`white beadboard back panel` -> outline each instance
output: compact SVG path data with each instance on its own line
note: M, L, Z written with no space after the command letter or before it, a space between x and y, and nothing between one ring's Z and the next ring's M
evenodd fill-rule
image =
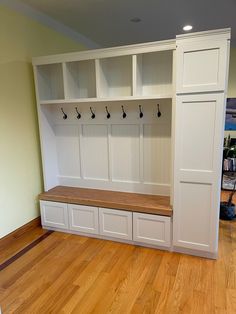
M96 97L96 93L95 70L95 60L85 60L87 61L69 62L65 64L65 81L66 85L67 95L66 95L68 99Z
M61 185L95 188L164 195L170 194L171 144L171 115L172 107L171 100L145 100L126 103L122 102L102 103L85 103L78 105L68 104L62 108L68 116L64 120L60 105L44 105L51 118L50 122L54 131L55 141L58 163L58 169L57 177ZM159 104L161 112L161 117L157 117L157 104ZM121 105L122 104L127 115L123 120ZM76 106L82 117L77 120ZM91 118L90 106L95 114L95 119ZM106 105L111 117L107 119ZM140 108L144 117L140 118Z
M140 182L140 152L139 154L140 146L140 129L139 125L112 125L111 130L111 148L112 170L112 181L117 181Z
M41 100L60 99L64 99L63 75L62 72L62 64L58 63L59 64L45 65L41 65L38 67L37 78L38 80L39 96Z
M107 125L99 125L93 124L95 125L89 124L91 125L82 125L82 137L81 146L82 160L83 178L85 179L104 180L108 180L108 171L109 167L108 158L108 129Z
M154 184L158 182L164 184L169 184L170 180L170 176L171 168L170 166L171 162L171 130L168 124L145 124L143 127L143 175L145 183Z
M81 173L80 172L80 157L79 134L79 130L77 126L69 125L56 125L55 128L56 143L57 149L58 162L59 174L63 176L75 176L80 177Z
M166 51L164 52L155 52L137 55L137 87L138 87L137 91L139 95L151 95L156 94L160 95L171 94L172 92L172 51Z
M123 56L121 57L109 58L104 59L100 59L98 63L99 64L98 69L99 69L98 78L99 84L100 96L105 98L115 96L132 96L132 56Z

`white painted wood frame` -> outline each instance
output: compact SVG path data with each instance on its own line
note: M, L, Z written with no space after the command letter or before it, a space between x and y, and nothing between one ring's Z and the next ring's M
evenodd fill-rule
M230 32L226 30L218 33L200 33L195 36L189 35L177 37L177 79L175 129L174 189L173 226L173 241L174 249L181 252L200 255L205 252L217 256L218 244L219 212L220 200L223 140L225 115L225 93L227 85L229 46Z

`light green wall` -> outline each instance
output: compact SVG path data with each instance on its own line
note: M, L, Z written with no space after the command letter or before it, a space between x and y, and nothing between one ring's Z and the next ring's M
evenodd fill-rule
M37 199L37 195L42 191L42 175L38 131L38 127L31 61L32 57L36 56L76 51L84 49L85 47L46 27L10 9L0 6L0 238L18 228L33 219L39 215Z

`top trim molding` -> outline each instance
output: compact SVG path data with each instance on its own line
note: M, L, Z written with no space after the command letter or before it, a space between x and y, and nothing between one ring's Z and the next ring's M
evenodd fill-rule
M172 50L176 50L176 43L175 39L171 40L167 40L137 44L121 46L108 48L97 49L77 52L61 54L40 57L36 57L32 59L34 65L46 64L64 62L68 62L84 60L105 58L122 56L125 55L139 54L149 52L161 51Z
M101 47L101 46L87 37L77 32L76 32L69 27L61 23L60 23L47 15L38 11L27 5L18 1L19 0L0 0L0 4L1 4L18 12L37 21L42 24L58 32L79 43L84 45L86 47L92 49Z
M33 65L37 65L67 62L79 61L93 59L97 59L130 55L138 54L147 53L158 51L176 50L176 43L187 40L191 42L192 41L213 39L214 40L222 39L229 40L231 31L229 27L225 29L213 30L208 31L191 33L189 34L177 35L176 39L151 42L129 45L107 48L103 48L77 52L61 54L47 56L37 57L33 58Z
M222 37L220 38L224 37L229 40L231 37L231 28L226 28L222 29L219 29L206 31L198 32L191 33L178 35L176 36L176 40L181 40L188 39L188 40L192 38L196 40L197 40L200 38L204 39L206 37L211 36Z

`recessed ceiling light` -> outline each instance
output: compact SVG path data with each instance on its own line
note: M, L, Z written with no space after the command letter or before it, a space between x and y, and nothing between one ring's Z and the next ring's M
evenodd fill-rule
M141 22L141 18L137 17L133 17L135 18L131 18L130 21L134 23L136 23Z
M188 31L192 30L193 27L190 25L185 25L183 28L184 31Z

